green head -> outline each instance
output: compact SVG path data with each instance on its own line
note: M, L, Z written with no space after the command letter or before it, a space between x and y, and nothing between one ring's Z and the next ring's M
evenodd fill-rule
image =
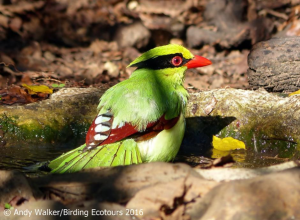
M131 75L131 81L136 83L132 86L143 85L142 92L149 95L147 96L156 101L158 107L162 109L161 113L165 114L165 119L171 119L179 115L180 112L184 112L187 101L189 95L183 85L184 78L184 74L187 69L209 65L212 63L208 59L198 56L193 55L191 52L182 46L174 44L169 44L171 45L162 46L151 49L133 61L129 66L138 68ZM150 110L145 110L142 112L150 112ZM149 102L146 98L144 101Z
M182 46L173 44L154 48L145 53L132 62L129 66L138 68L131 74L130 78L121 82L107 90L101 98L99 106L100 111L99 114L103 114L110 110L113 113L115 126L124 122L129 122L143 132L149 123L157 121L163 114L167 120L177 117L180 113L184 113L188 97L188 93L183 86L184 73L186 69L209 65L211 62L203 57L195 56L188 50Z
M143 54L139 57L129 64L129 67L137 67L137 69L143 69L160 70L160 72L165 74L170 75L178 73L183 73L187 69L200 67L210 65L212 62L205 58L200 56L194 55L188 50L182 46L174 44L169 44L171 45L167 45L154 48Z

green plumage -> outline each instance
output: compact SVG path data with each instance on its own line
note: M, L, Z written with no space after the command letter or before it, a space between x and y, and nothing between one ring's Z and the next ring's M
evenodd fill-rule
M183 137L185 125L184 116L184 112L188 97L188 92L183 88L184 73L187 67L183 65L178 67L158 69L144 68L139 68L133 72L130 78L120 83L107 90L100 100L98 108L100 115L110 111L113 115L113 123L112 127L116 127L125 123L125 122L135 126L138 131L143 132L149 123L157 121L164 115L166 120L172 119L181 115L179 122L172 129L163 131L152 140L146 142L140 143L135 142L134 139L128 138L118 142L97 147L94 149L84 152L85 144L69 152L50 162L48 166L56 173L75 172L83 169L104 166L111 166L124 165L161 160L162 161L169 161L174 159L179 149ZM164 55L181 54L184 59L190 60L194 57L188 50L181 46L177 45L168 45L155 48L145 53L131 63L129 66L135 65Z
M142 163L142 161L140 153L136 143L131 138L126 140L122 141L111 144L98 147L90 151L82 152L85 146L85 144L81 146L62 155L48 164L48 167L52 169L51 173L62 173L69 172L67 173L75 172L79 171L83 169L92 168L103 166L113 166L134 164Z
M164 113L167 120L178 116L184 107L183 105L187 102L188 93L186 91L182 86L182 81L176 84L173 81L174 76L167 76L163 74L163 71L159 70L140 69L135 71L129 79L118 84L108 90L101 98L99 106L100 111L99 114L103 114L109 110L114 114L114 124L119 124L123 122L128 122L137 127L139 131L143 131L149 122L153 122L159 119ZM175 70L163 70L166 72L171 72ZM177 72L182 72L183 75L184 70L177 70Z

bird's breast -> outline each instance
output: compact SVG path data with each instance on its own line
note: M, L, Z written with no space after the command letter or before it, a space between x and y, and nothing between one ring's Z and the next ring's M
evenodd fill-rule
M153 137L144 141L137 142L138 147L140 151L143 162L162 161L166 162L174 159L178 152L181 145L184 134L185 128L185 119L183 114L181 114L179 119L175 125L172 128L163 130Z

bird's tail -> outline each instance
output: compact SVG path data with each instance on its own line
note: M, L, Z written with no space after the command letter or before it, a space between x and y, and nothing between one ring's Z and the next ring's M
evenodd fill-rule
M140 152L135 141L131 139L126 139L128 140L120 141L115 143L99 146L91 150L84 152L85 144L60 156L49 163L48 166L51 170L52 173L66 173L76 172L80 170L89 168L102 167L124 165L135 164L142 163Z

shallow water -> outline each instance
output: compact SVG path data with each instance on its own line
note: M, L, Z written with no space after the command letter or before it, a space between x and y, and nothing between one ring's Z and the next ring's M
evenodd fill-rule
M71 149L68 145L60 146L47 145L43 146L38 146L40 147L34 146L35 147L27 146L20 146L4 147L0 148L0 170L17 170L25 173L30 176L42 175L46 173L41 171L40 171L30 166L36 165L39 163L48 161L52 160L63 153Z
M231 167L234 168L251 168L253 169L258 168L265 167L278 164L284 162L291 160L293 159L288 158L280 158L275 156L271 153L272 152L260 154L262 153L256 153L251 150L236 150L232 151L225 151L220 154L220 156L225 156L229 154L231 154L232 155L235 162ZM187 163L192 166L196 166L200 164L204 164L208 162L207 158L212 160L215 158L211 158L211 153L207 152L209 153L201 155L185 155L187 154L181 155L179 154L175 161L176 162L180 162Z
M186 134L180 151L174 162L180 162L187 163L193 166L197 166L203 157L212 158L217 158L231 154L236 162L232 167L258 168L273 165L295 159L300 158L298 151L296 148L296 144L288 141L268 140L256 140L258 141L248 143L247 150L219 151L211 148L211 136L200 132L193 133L186 132ZM52 160L64 153L81 145L77 143L72 142L67 144L59 145L51 145L51 144L40 146L24 146L0 147L0 170L17 170L25 173L29 176L38 176L47 174L47 172L40 171L36 168L41 165L41 163Z

